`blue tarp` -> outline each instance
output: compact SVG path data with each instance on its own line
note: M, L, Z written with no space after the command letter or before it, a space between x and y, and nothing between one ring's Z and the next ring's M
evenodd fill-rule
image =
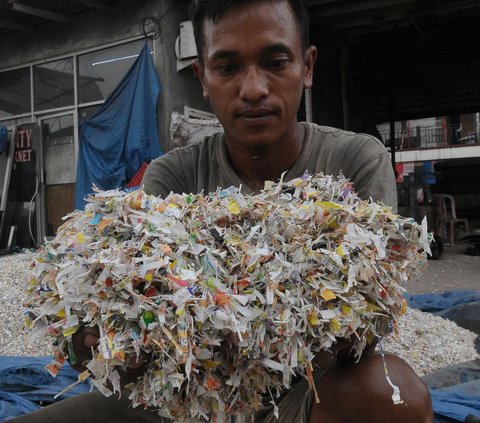
M465 384L459 384L442 389L430 389L433 404L433 408L436 416L436 422L441 421L438 417L444 416L462 423L467 415L472 414L480 416L480 392L475 393L466 391L464 388ZM454 290L441 293L409 294L405 296L410 307L442 316L459 306L480 301L480 291L458 290ZM480 387L480 380L473 381L476 386Z
M21 396L16 394L0 391L0 423L10 419L27 413L32 412L40 408L40 405L33 402L25 399Z
M458 290L448 291L441 293L409 294L405 295L409 306L425 312L429 312L435 314L443 312L456 306L462 304L467 304L467 303L480 301L480 291Z
M90 386L86 383L80 383L56 399L54 397L66 387L77 381L78 373L66 362L55 379L44 367L51 361L52 357L22 357L0 356L0 422L8 419L40 408L40 404L44 405L82 393L90 392Z
M157 115L156 111L157 99L160 92L160 83L147 42L134 64L119 85L106 100L99 111L89 120L80 125L80 143L77 170L75 208L83 209L85 196L92 192L92 183L103 190L112 189L122 187L132 178L144 162L148 162L162 154L157 127Z
M464 392L460 389L454 390L451 386L449 390L442 390L430 389L430 392L432 399L433 408L436 416L444 416L460 422L463 422L468 415L472 414L480 417L480 393L476 395L471 393Z
M1 154L7 150L8 142L8 131L6 127L2 126L0 126L0 154Z

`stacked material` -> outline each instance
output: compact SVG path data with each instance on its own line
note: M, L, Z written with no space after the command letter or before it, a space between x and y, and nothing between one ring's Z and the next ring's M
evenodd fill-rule
M53 239L36 258L28 301L34 325L45 324L45 331L57 339L58 347L51 371L62 365L64 350L74 359L71 338L80 325L98 325L101 338L88 367L96 387L107 395L120 389L119 369L145 352L152 359L144 374L132 387L131 402L158 408L160 414L181 422L216 419L221 422L227 414L243 414L259 407L262 397L268 396L273 403L278 393L290 386L292 376L299 374L307 378L312 388L312 360L316 352L329 348L339 339L353 339L357 357L368 342L389 333L405 310L402 284L425 266L428 247L426 223L419 227L412 219L402 218L380 203L360 200L347 180L318 174L276 184L270 182L259 195L244 195L235 187L208 195L170 194L165 200L142 192L98 191L89 198L85 211L72 213Z

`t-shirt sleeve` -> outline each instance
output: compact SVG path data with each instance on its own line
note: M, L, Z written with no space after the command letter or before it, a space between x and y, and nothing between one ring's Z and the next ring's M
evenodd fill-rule
M366 136L363 140L355 143L354 151L350 152L348 167L352 170L350 176L358 195L363 199L367 199L371 198L375 201L379 201L397 210L397 194L395 178L389 154L381 142L375 138L370 136Z
M184 165L182 165L182 160L177 150L173 150L152 161L148 167L142 179L143 190L148 194L165 197L171 192L180 193L186 192L185 179Z

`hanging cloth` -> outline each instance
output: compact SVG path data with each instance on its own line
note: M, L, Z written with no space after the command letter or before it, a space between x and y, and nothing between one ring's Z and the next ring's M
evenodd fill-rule
M141 167L144 162L148 162L162 154L157 127L157 99L161 89L160 82L150 52L149 46L147 42L127 74L116 88L106 100L99 111L88 120L80 125L80 143L77 170L75 208L83 209L85 203L84 199L92 190L92 184L104 190L117 188L125 186L133 177Z
M8 132L7 127L1 126L0 127L0 154L1 154L7 151L8 145Z

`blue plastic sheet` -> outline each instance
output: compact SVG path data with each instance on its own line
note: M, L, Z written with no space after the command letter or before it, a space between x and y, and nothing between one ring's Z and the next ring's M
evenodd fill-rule
M0 126L0 154L6 152L8 144L8 131L6 127L2 126Z
M80 143L77 170L75 207L82 210L85 204L84 199L92 190L92 183L103 190L119 188L125 186L136 173L144 162L149 162L162 154L157 127L157 99L161 89L159 80L147 42L134 64L119 85L107 99L98 112L89 120L80 125Z
M40 408L40 404L45 405L76 395L90 391L90 385L86 383L80 383L56 399L54 397L66 387L77 381L78 373L66 362L56 378L52 377L44 367L51 361L51 357L22 357L0 356L0 423L13 417L33 411Z
M435 414L436 418L435 422L445 421L440 418L445 417L461 422L464 422L466 416L471 414L480 416L480 389L476 394L463 389L464 384L460 384L441 389L430 389ZM438 315L444 315L456 307L461 305L480 301L480 291L458 290L454 290L441 293L409 294L405 296L410 307L418 309L422 311ZM480 381L476 380L474 385L480 387Z
M19 395L6 392L0 391L0 422L2 422L18 416L24 414L34 411L40 408L40 405L36 404L31 401L25 399Z
M406 294L405 297L410 307L418 309L422 311L437 314L445 311L458 305L473 302L480 301L480 291L458 290L454 290L441 293L410 294Z
M470 414L480 416L480 393L476 395L464 392L461 389L448 391L431 389L430 391L432 399L433 408L436 415L444 416L464 423L465 418Z

